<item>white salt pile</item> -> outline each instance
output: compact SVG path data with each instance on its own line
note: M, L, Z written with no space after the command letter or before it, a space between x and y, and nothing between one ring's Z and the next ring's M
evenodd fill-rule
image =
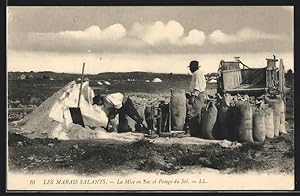
M122 133L112 132L111 133L101 130L97 130L97 135L95 136L99 139L105 140L109 140L123 142L135 142L140 140L144 138L144 134L143 133L127 132Z
M199 138L193 137L185 137L179 138L173 137L175 138L163 137L158 137L160 138L156 138L151 142L158 144L172 144L176 143L181 144L198 144L203 145L218 144L223 147L226 148L234 148L242 146L242 144L238 142L232 142L228 140L224 139L225 140L211 140Z
M86 128L78 128L81 126L73 124L69 108L72 107L77 107L80 85L73 81L72 81L51 96L20 122L21 128L21 134L25 135L30 138L55 138L67 140L68 139L84 139L95 138L97 134L91 128L96 128L98 129L107 125L108 119L106 114L100 106L92 105L92 99L94 96L94 91L89 86L89 82L84 82L82 88L82 92L80 100L80 108Z

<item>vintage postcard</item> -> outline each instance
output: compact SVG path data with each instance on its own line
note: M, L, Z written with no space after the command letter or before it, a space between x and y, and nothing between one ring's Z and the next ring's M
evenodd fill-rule
M63 6L42 7L38 6L7 6L7 76L8 80L7 121L7 191L191 191L294 190L294 54L294 6Z

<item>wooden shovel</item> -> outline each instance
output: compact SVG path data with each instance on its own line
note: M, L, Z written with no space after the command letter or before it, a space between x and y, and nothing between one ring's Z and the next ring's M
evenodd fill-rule
M82 87L84 76L84 71L85 63L83 63L81 79L80 89L79 94L78 103L78 107L71 107L69 108L70 110L71 115L73 123L76 124L78 124L82 126L83 127L85 127L82 115L80 108L80 101L82 89Z

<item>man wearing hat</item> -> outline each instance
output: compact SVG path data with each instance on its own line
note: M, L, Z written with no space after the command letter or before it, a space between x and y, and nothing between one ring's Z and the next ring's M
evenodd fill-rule
M199 132L201 117L201 111L204 106L206 97L205 93L206 83L205 77L203 73L199 68L200 66L198 61L192 60L194 61L191 61L188 67L192 73L192 80L191 80L189 89L190 93L187 94L187 98L189 99L189 104L193 105L192 106L191 111L189 111L190 120L189 124L190 130L190 134L193 136L198 136Z

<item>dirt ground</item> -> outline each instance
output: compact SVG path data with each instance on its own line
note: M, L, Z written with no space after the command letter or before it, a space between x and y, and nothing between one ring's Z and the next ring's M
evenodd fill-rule
M294 169L294 155L293 132L286 134L272 140L268 140L263 143L245 144L240 147L234 148L225 148L217 144L204 145L190 144L157 144L145 139L130 143L123 142L93 141L61 141L54 139L29 139L14 133L9 133L9 169L13 171L16 170L27 172L54 172L65 171L80 174L99 174L107 172L117 172L126 169L135 169L143 171L150 171L160 170L167 173L175 173L190 166L205 167L221 170L232 170L232 172L245 172L249 170L253 170L264 171L276 168L278 171L291 174Z
M176 143L174 142L158 143L146 137L130 142L118 142L107 140L76 140L62 141L55 139L30 139L15 133L18 128L15 124L9 121L8 139L8 162L9 170L27 173L62 172L69 172L75 174L84 174L89 175L115 173L133 169L145 172L150 172L159 171L163 173L172 174L192 167L201 168L210 168L225 172L236 173L251 171L273 171L290 174L294 173L294 92L293 81L288 84L291 89L287 101L287 115L286 119L288 123L287 129L288 133L273 139L268 139L261 143L246 143L239 147L233 148L226 148L216 143L207 145ZM23 113L18 116L13 118L14 120L22 118L27 113ZM170 141L175 138L169 138Z

